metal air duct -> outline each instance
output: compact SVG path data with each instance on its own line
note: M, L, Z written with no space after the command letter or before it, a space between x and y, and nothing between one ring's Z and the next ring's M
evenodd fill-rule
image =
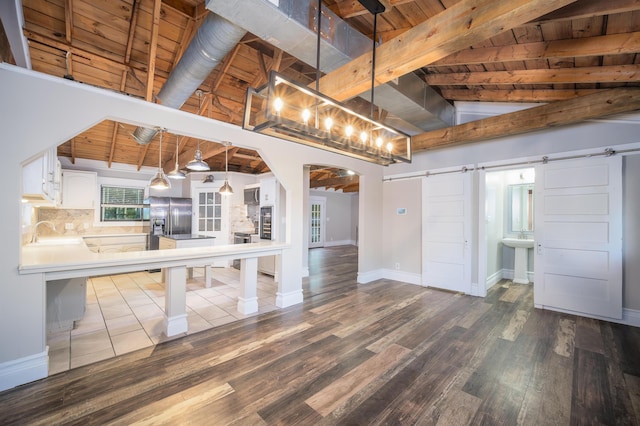
M309 17L315 16L316 0L208 0L206 7L210 10L315 68L317 34ZM454 125L454 108L415 74L410 73L392 82L376 87L376 104L390 113L386 123L408 134L413 135L426 131ZM327 74L340 66L366 53L371 52L371 40L353 28L328 9L323 8L320 69ZM365 100L370 100L370 94L366 92L360 95Z
M204 20L190 44L158 94L157 97L162 105L179 109L224 58L240 41L246 32L244 29L213 13L209 13ZM148 144L158 131L152 128L138 127L133 134L134 139L140 144Z

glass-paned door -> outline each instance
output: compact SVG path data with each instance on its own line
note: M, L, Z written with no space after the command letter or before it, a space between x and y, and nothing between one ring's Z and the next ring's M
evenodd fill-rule
M309 248L323 247L325 238L325 229L324 225L325 217L325 200L320 198L310 198L310 235Z
M205 187L192 187L192 200L194 212L193 227L195 233L202 235L215 237L214 246L230 244L229 237L229 216L228 199L219 193L219 186L208 185ZM224 267L228 266L228 261L215 261L213 267Z
M216 232L221 232L222 228L222 197L220 193L216 191L203 191L198 193L197 220L197 226L198 232L204 234Z

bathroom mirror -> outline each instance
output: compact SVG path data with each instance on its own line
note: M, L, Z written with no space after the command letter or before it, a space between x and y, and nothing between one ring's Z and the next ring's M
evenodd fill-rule
M508 214L509 232L514 233L522 233L520 232L530 233L534 231L534 222L533 218L534 206L534 184L516 184L514 185L508 185L508 204L510 207Z

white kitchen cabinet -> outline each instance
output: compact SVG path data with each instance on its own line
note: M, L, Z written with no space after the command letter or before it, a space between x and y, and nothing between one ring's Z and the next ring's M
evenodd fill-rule
M67 209L93 209L95 205L97 189L97 172L69 170L62 170L62 186L61 207Z
M276 203L277 192L278 184L276 178L267 178L260 181L260 206L274 206Z
M73 278L47 281L46 290L46 320L48 332L55 332L71 330L74 326L74 322L83 318L86 310L86 277Z
M53 147L27 163L23 167L23 184L22 199L35 204L58 206L60 203L60 194L61 172L60 163L57 157L57 148Z

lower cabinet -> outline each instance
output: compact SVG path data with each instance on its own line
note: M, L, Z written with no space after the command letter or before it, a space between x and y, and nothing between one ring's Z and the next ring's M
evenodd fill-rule
M265 274L275 276L275 256L264 256L258 258L258 271Z
M76 278L46 281L46 316L47 332L55 332L71 330L74 326L74 322L83 318L86 310L86 277Z

